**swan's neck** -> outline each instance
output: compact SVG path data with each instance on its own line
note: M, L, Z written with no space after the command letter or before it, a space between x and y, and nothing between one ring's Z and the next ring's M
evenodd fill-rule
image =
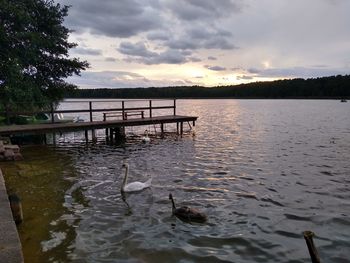
M171 195L172 206L172 210L173 214L176 209L175 203L173 198Z
M122 191L124 191L124 188L127 182L128 172L128 166L126 166L125 169L125 175L123 179L122 186Z

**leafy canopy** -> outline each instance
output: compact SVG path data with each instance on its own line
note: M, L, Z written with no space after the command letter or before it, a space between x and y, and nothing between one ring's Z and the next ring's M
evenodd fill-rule
M56 4L51 0L0 0L0 108L8 107L13 110L34 109L45 108L51 103L56 103L62 98L65 91L76 88L77 87L64 81L64 79L75 74L79 75L81 70L85 70L89 65L86 61L81 61L77 58L70 58L68 53L70 49L78 45L67 41L70 31L62 24L68 13L68 6L63 6Z

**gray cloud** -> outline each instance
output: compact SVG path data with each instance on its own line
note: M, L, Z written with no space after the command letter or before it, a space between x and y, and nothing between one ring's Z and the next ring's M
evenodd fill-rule
M72 5L69 15L66 19L67 24L78 33L87 31L93 34L103 35L113 37L125 38L138 35L143 33L147 33L147 39L151 41L163 41L164 45L172 49L195 49L204 48L211 49L215 48L220 49L231 49L235 47L230 40L232 34L228 31L223 30L216 26L217 21L229 14L239 11L242 0L221 0L217 2L206 0L185 0L175 1L167 0L163 2L159 2L156 0L104 0L102 5L100 1L77 0L58 0L64 4ZM187 20L192 20L195 19L197 23L188 23ZM178 23L174 23L174 17L178 17Z
M157 53L149 51L143 42L132 43L130 42L121 42L118 49L117 50L121 53L125 55L150 58L158 55Z
M148 79L141 75L135 73L122 71L112 71L94 72L88 71L82 73L82 78L76 77L72 77L71 80L79 86L83 88L107 88L140 87L146 85L149 81Z
M57 0L62 3L72 5L66 23L70 29L77 30L72 36L80 43L90 44L79 51L81 54L101 56L100 61L105 60L95 38L107 36L115 39L106 38L111 47L117 43L117 49L125 60L148 65L167 63L178 64L205 61L209 64L213 63L215 56L221 59L219 63L248 81L250 77L261 78L314 77L336 74L350 74L350 47L349 43L350 29L350 17L347 12L350 8L350 0L310 0L306 1L246 0L222 0L218 1L206 0L110 0L99 1L92 0ZM112 63L106 63L105 68L111 67ZM268 65L272 68L266 68L261 65Z
M164 31L155 31L153 32L149 32L151 33L147 34L147 39L150 40L155 40L166 41L170 39L169 33Z
M191 21L196 20L201 20L205 17L207 19L215 18L217 19L222 16L226 16L232 12L236 12L241 10L242 1L220 0L221 1L201 0L179 0L175 1L168 1L167 7L169 8L178 19L183 20Z
M261 72L261 70L259 69L254 68L250 68L246 70L248 71L246 72L253 74L257 74Z
M193 85L198 83L187 80L170 80L166 79L162 80L155 80L149 79L139 74L131 72L121 71L107 71L97 72L90 71L82 73L82 77L74 76L69 78L69 81L75 83L78 87L87 89L92 88L126 88L149 87L155 87L174 86Z
M98 49L86 48L78 47L73 49L72 48L72 52L75 54L82 55L90 55L95 56L102 55L102 50Z
M112 0L95 1L77 0L72 1L68 0L60 0L61 3L72 6L69 12L69 16L66 18L66 22L70 27L78 32L83 32L88 31L94 34L104 35L112 37L119 37L123 38L128 37L157 28L161 25L159 14L148 1L134 0L120 0L116 1Z
M349 69L345 69L325 67L302 67L298 66L300 67L282 68L278 68L264 69L254 76L258 77L267 78L265 77L274 78L305 78L318 77L336 75L342 75L349 74Z
M130 42L122 42L117 49L120 53L129 56L125 60L129 62L136 62L149 65L158 64L182 64L190 61L195 62L201 61L200 59L195 57L191 57L192 53L188 51L183 51L175 49L168 49L162 52L158 52L150 51L143 42L132 43Z
M110 62L115 62L118 60L115 58L111 57L107 57L106 56L105 61Z
M189 61L194 62L201 62L202 60L200 58L196 57L189 57Z
M179 34L164 43L169 47L175 49L184 49L182 50L188 49L192 50L201 49L217 49L228 50L237 48L230 39L233 35L229 32L224 30L219 30L212 28L192 28L194 27L186 29L182 34Z
M237 76L236 79L239 80L252 80L253 78L253 76L243 75L239 75L241 76Z
M205 65L204 67L210 70L215 71L224 71L227 69L225 67L217 66L213 66Z

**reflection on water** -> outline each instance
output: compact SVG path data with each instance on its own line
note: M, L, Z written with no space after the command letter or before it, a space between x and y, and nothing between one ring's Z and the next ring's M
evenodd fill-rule
M180 138L171 135L153 139L150 144L143 144L139 138L133 139L120 146L107 146L102 143L86 146L78 141L79 134L66 135L56 147L23 147L24 162L0 164L6 175L8 188L19 193L23 200L25 222L19 229L27 262L308 262L309 258L302 234L303 230L313 230L317 236L315 241L324 262L346 262L350 245L350 231L343 231L349 228L350 194L349 187L350 159L350 106L336 101L230 100L179 100L177 113L199 116L196 128L196 137L187 136ZM169 192L173 193L178 205L187 205L205 211L209 219L206 224L186 224L171 216L171 204L168 198ZM126 160L130 165L129 181L145 181L152 175L152 188L136 194L126 195L130 210L122 200L120 191L123 175L121 165Z

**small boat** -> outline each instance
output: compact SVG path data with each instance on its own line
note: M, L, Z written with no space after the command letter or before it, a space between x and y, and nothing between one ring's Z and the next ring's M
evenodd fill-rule
M60 123L79 122L84 122L84 121L81 117L77 116L79 117L64 116L62 113L54 113L54 122L56 123ZM44 114L38 114L35 116L38 123L51 123L52 118L51 115L51 114L42 113Z
M347 100L345 99L341 99L340 102L347 102Z

